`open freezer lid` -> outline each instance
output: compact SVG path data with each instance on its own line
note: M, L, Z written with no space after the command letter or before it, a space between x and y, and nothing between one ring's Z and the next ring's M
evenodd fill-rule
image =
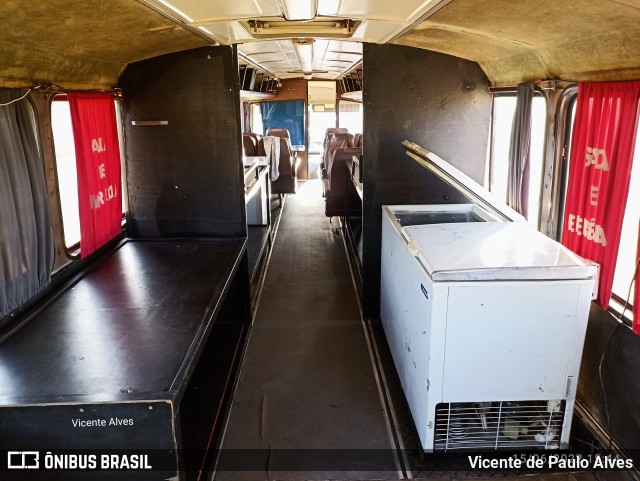
M421 165L439 177L439 178L459 191L472 202L480 206L486 210L496 215L501 219L507 221L523 222L527 220L523 216L503 202L494 197L489 191L458 169L435 154L410 141L404 140L401 145L405 148L407 154Z
M542 234L526 223L496 222L461 223L408 226L401 229L403 235L407 241L409 250L416 256L434 281L483 281L506 280L558 280L595 278L596 267L575 254L564 246Z

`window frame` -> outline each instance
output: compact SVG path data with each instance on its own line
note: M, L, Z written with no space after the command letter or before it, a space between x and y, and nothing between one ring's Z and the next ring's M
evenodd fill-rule
M360 105L360 109L359 113L361 114L362 120L362 127L359 131L355 129L352 133L363 133L364 127L364 105L362 101L353 100L349 99L339 98L336 103L336 118L337 116L336 123L337 127L342 127L340 118L342 113L349 113L347 112L341 112L340 108L342 103L353 104Z
M65 102L69 103L66 92L60 92L52 96L50 102L49 114L50 118L52 141L52 152L56 189L56 196L57 208L59 209L61 220L60 228L62 233L62 238L64 242L64 251L67 258L71 260L76 260L80 258L80 240L72 245L67 245L66 238L65 219L60 190L59 160L56 150L56 137L54 131L53 106L55 102ZM76 197L77 195L77 170L76 171ZM75 157L75 146L74 149L74 162L76 162ZM79 211L78 213L78 226L79 224ZM73 131L72 136L73 139Z
M538 193L538 204L537 221L535 225L526 220L538 230L540 230L543 223L543 206L545 185L544 180L548 154L547 149L549 141L549 130L551 126L549 115L549 108L551 101L543 89L535 85L534 92L534 98L538 97L544 99L546 116L545 117L544 130L542 134L543 143L541 147L542 155L542 162L540 174L540 187ZM490 89L492 96L491 122L490 123L485 175L485 186L488 191L494 193L491 189L493 165L494 146L495 112L495 99L501 97L511 97L516 98L517 90L515 86L508 88L494 88ZM504 199L505 204L507 199Z
M60 215L60 229L62 234L63 248L66 257L72 261L81 259L80 239L78 242L68 246L66 243L64 214L60 192L60 180L58 168L58 160L56 152L55 136L53 130L53 102L69 102L67 96L67 92L57 92L49 98L49 120L51 131L51 150L53 166L53 174L55 177L55 188L56 206ZM124 126L121 111L121 99L118 95L114 94L115 111L121 167L122 197L122 215L121 226L122 230L126 229L127 221L127 215L129 211L127 190L126 183L126 170L125 147ZM77 169L76 171L76 188L77 186ZM74 145L74 161L75 159L75 143ZM79 223L79 209L78 211L78 225Z
M308 101L303 98L285 98L283 99L271 99L258 102L260 105L260 111L263 124L263 130L264 134L261 135L266 135L267 128L264 125L264 112L263 105L268 104L288 102L303 102L302 129L302 136L304 143L306 149L308 142L307 134L306 134L308 127L308 111L307 113L308 105ZM299 144L294 144L291 142L292 146ZM281 128L286 128L284 127L278 127Z

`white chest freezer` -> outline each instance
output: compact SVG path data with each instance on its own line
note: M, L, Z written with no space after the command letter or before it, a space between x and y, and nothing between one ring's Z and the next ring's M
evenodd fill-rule
M424 450L487 449L534 447L553 448L567 446L575 398L575 393L596 268L525 223L505 221L504 208L489 209L471 205L383 206L381 270L381 318L387 340Z

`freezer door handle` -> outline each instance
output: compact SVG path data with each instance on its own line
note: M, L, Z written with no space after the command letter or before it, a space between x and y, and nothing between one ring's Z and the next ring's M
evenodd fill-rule
M407 231L405 227L401 227L401 232L402 236L407 244L407 248L409 252L413 257L417 257L419 253L420 253L422 249L420 244L412 239L411 235Z
M413 240L412 240L407 244L407 248L409 252L412 256L417 257L420 253L422 249L421 250L421 245L417 242Z

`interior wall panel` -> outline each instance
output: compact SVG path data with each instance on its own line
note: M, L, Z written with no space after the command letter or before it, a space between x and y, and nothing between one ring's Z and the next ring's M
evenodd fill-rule
M403 46L365 44L363 53L364 75L363 103L364 107L363 177L364 185L363 226L364 244L363 273L364 280L363 297L365 316L376 319L379 315L380 281L381 206L396 204L427 204L468 202L465 198L431 174L406 155L401 145L402 140L410 140L435 153L480 183L484 177L492 102L488 87L488 79L476 63L446 55Z
M612 315L595 304L592 304L586 336L577 391L577 396L602 429L610 432L613 440L628 451L640 449L640 407L637 401L640 397L640 382L634 374L640 367L640 344L636 335L626 326L618 324ZM602 371L602 384L600 378L600 366Z
M132 236L154 237L173 236L246 236L241 138L239 84L237 56L233 47L208 47L161 56L129 65L122 74L119 84L123 91L123 103L127 180L130 211L129 229Z

